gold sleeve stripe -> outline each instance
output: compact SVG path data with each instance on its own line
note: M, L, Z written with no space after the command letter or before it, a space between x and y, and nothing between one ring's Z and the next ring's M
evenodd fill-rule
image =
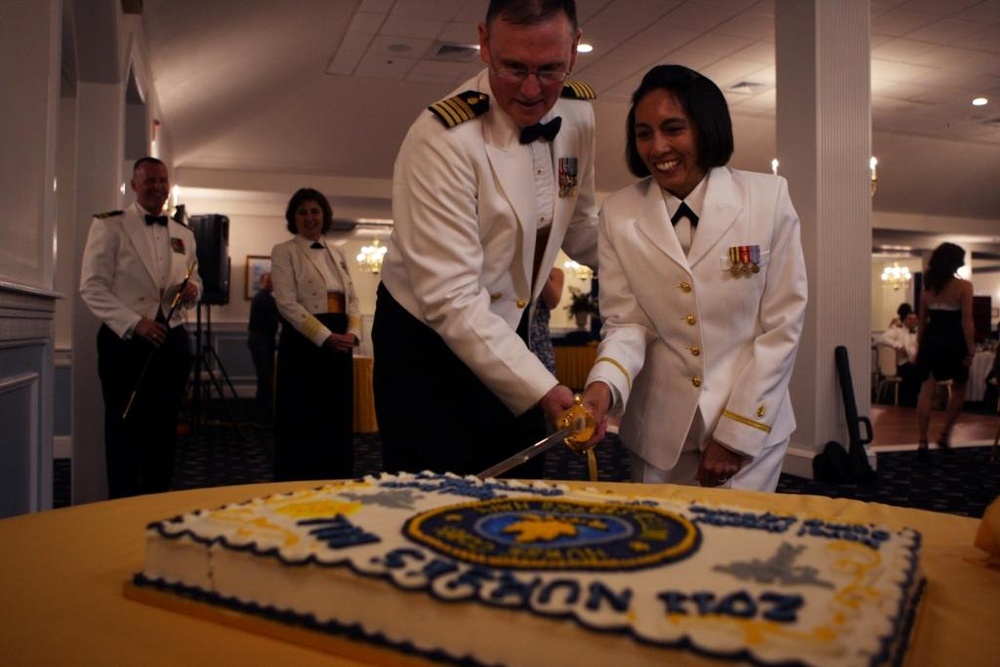
M596 99L596 93L592 87L581 81L567 79L564 84L563 97L572 97L577 99L588 100ZM566 88L570 89L568 92Z
M323 326L321 322L315 317L309 314L304 320L301 333L307 338L311 339L320 331Z
M606 362L614 366L622 373L626 380L629 389L631 390L632 380L630 375L623 365L616 360L609 357L600 357L595 360L595 365L601 362Z
M742 416L724 409L723 415L737 422L768 433L772 432L769 425L761 423L749 417Z

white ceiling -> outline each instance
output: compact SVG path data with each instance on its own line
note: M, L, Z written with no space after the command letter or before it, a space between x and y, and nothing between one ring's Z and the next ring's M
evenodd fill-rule
M162 116L177 167L323 176L390 179L395 151L413 118L428 104L441 97L482 67L474 51L469 60L434 56L442 45L474 45L487 0L145 0L142 20L149 45L148 57ZM871 0L873 151L880 161L875 210L1000 220L1000 0ZM774 151L775 77L773 0L577 0L579 20L594 53L581 55L574 75L598 91L598 189L609 192L632 181L623 164L624 118L630 93L651 65L668 62L682 63L708 75L726 92L736 127L734 166L766 172ZM983 94L992 100L986 107L971 107L971 99Z

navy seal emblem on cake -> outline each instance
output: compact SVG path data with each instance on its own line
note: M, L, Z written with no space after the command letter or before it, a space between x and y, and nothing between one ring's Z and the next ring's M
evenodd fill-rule
M695 553L701 541L700 529L685 517L649 505L599 503L547 498L498 498L489 500L432 509L410 518L403 527L403 534L411 540L442 554L462 561L490 567L535 570L625 570L638 569L684 559Z

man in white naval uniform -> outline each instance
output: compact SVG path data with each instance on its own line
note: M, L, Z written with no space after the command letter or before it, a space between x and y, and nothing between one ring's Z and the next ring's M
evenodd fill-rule
M580 34L573 1L493 0L479 29L481 56L488 68L449 97L431 106L411 126L396 160L393 193L394 228L383 267L373 327L375 399L386 471L431 469L473 475L545 436L545 417L554 420L573 403L572 393L546 369L527 346L527 319L560 249L581 263L596 266L597 213L593 189L594 123L590 88L566 78L574 66ZM540 458L512 471L518 477L540 477L544 469Z
M105 452L109 498L168 491L172 477L178 414L192 359L183 310L194 306L201 293L201 280L195 270L187 282L183 280L197 258L193 231L161 213L171 189L166 165L158 159L147 157L135 162L131 184L137 201L125 210L99 214L93 218L82 260L80 295L91 311L103 322L98 333L98 367L105 407ZM180 291L179 306L167 322L174 296ZM122 417L134 391L135 395L126 419Z

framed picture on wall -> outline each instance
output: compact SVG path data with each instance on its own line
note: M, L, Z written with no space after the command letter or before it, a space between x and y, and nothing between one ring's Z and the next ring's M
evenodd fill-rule
M271 265L271 260L270 256L253 255L248 255L246 263L246 300L252 300L260 288L260 278L263 273L270 271Z

